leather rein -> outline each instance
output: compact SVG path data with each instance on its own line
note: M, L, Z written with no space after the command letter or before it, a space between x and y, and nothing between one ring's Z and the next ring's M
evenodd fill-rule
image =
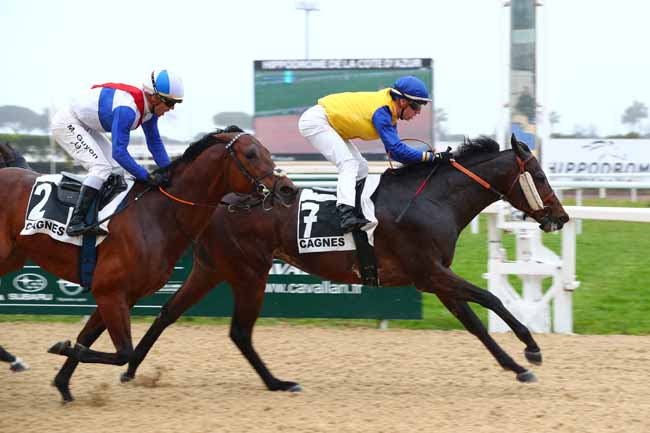
M501 200L507 199L517 183L520 176L527 172L526 167L527 163L534 159L536 157L532 153L523 161L519 156L516 156L516 161L519 167L519 171L518 176L516 176L508 190L505 194L496 189L488 182L470 170L459 163L454 159L450 159L450 164L455 168L476 182L484 188L489 190L496 194L499 198ZM555 196L555 192L553 190L541 200L543 204L543 209L546 209L548 214L548 207L547 203L551 198ZM526 209L520 209L525 213L529 215L536 212L529 204Z

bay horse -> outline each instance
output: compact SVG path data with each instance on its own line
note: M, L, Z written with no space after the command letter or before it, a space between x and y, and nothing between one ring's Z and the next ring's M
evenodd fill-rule
M53 381L65 403L74 400L69 388L69 380L79 362L124 365L134 355L130 325L130 309L139 299L160 289L170 278L175 264L206 225L223 196L230 192L248 193L262 191L288 207L295 198L299 189L276 168L269 151L254 137L234 127L206 135L192 144L166 168L157 170L170 179L170 185L156 190L137 182L125 199L129 204L123 212L113 217L109 223L110 234L98 247L96 268L90 289L96 301L97 307L79 334L74 346L68 341L57 342L48 352L66 356L66 361ZM26 169L9 167L0 170L0 223L0 276L19 269L30 259L47 271L66 280L79 283L79 247L57 241L44 234L22 236L29 196L38 174ZM111 353L88 349L106 328L117 352Z
M442 165L405 214L403 212L413 194L431 174L431 164L418 164L384 172L374 198L376 214L379 223L374 236L380 286L414 286L422 292L434 293L462 324L481 341L504 369L514 372L517 380L528 383L536 380L534 373L518 364L495 342L467 302L474 302L493 311L506 322L525 346L525 356L530 363L538 365L542 362L541 351L528 329L508 311L496 296L456 275L451 268L459 233L486 207L501 197L537 221L544 232L559 230L569 218L551 187L539 163L525 144L512 135L511 150L499 151L499 143L484 137L466 143L454 152L454 166ZM267 279L274 257L324 279L351 284L361 284L355 251L298 254L296 225L299 205L297 200L290 208L273 207L269 212L258 206L245 213L232 213L225 205L218 208L195 245L192 271L182 287L166 304L138 345L121 380L125 382L134 378L138 367L163 330L219 283L228 281L233 291L234 307L229 336L259 375L269 390L300 391L298 383L280 380L273 376L253 347L252 332L262 306ZM517 180L523 175L529 178L538 192L539 205L534 210ZM403 214L404 218L396 222L397 216Z

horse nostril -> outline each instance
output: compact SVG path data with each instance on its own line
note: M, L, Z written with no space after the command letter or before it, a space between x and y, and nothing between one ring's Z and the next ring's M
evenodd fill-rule
M288 185L284 185L280 187L280 193L285 196L294 195L297 193L297 189L292 187Z
M560 219L561 222L564 223L568 222L570 218L569 217L569 216L565 214L566 215L561 216Z

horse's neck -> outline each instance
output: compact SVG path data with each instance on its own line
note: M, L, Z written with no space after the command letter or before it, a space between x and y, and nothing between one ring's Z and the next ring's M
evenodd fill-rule
M207 223L214 210L226 193L227 185L221 166L216 169L211 173L201 173L197 171L191 172L187 169L172 176L172 186L168 190L172 195L184 201L195 204L182 203L169 198L164 205L168 211L173 214L178 225L178 229L186 236L197 237Z
M458 193L451 196L454 208L462 211L457 213L457 219L459 227L463 228L482 211L491 204L501 198L494 192L481 186L477 181L463 174L462 180L457 189ZM495 189L504 195L509 188L508 182L512 177L512 169L511 165L505 162L514 158L508 152L501 152L495 158L470 167L471 171L486 181Z

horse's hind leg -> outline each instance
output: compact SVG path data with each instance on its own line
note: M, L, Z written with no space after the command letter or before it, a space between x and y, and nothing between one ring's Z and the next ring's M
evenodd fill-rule
M105 329L102 319L97 310L95 310L86 323L84 327L79 334L77 338L77 343L89 348L99 337ZM79 362L77 359L69 357L59 371L54 379L53 384L60 392L64 402L69 402L73 400L72 396L69 389L69 385L70 379Z
M493 355L502 368L513 371L517 374L517 379L523 382L531 382L536 380L534 375L530 370L526 369L515 362L496 342L489 334L481 321L468 304L467 302L455 299L447 294L435 293L441 301L456 318L464 325L467 330L478 338Z
M218 272L208 269L195 260L193 265L193 269L185 283L162 308L160 313L137 345L131 358L127 370L120 377L121 382L127 382L133 379L139 366L146 356L151 348L165 329L172 324L188 309L199 301L214 287L222 281L222 278Z
M301 391L301 386L297 383L289 381L282 381L273 376L253 347L252 340L252 331L255 323L260 313L264 297L265 283L267 275L262 279L258 280L256 284L252 284L246 283L247 288L243 289L241 284L233 284L233 290L235 305L235 311L231 322L230 337L241 352L258 374L270 391Z

